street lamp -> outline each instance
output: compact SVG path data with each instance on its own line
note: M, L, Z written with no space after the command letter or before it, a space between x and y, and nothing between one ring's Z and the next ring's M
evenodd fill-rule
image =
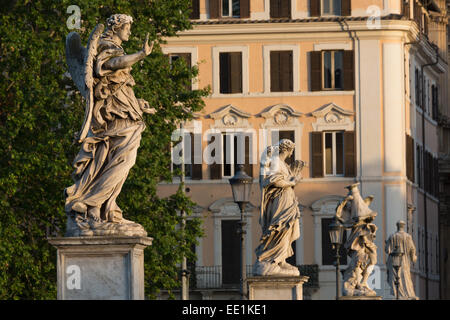
M395 276L394 283L396 287L396 299L399 300L399 278L400 280L399 274L399 270L402 264L402 258L404 254L399 248L398 246L395 246L394 250L391 254L392 260L392 265L394 269L395 273Z
M341 245L343 241L343 237L344 227L339 221L336 217L335 219L329 226L329 231L330 241L332 245L332 248L336 250L336 256L335 254L336 262L336 296L336 300L338 300L340 296L340 279L339 275L340 259L339 250Z
M250 196L253 178L247 175L244 170L244 165L238 165L238 170L236 174L231 178L229 180L232 190L234 201L239 206L241 214L241 219L239 223L240 227L239 231L241 243L241 290L242 300L247 300L247 289L245 284L246 276L246 265L245 234L245 226L246 224L244 214L246 204L249 203Z

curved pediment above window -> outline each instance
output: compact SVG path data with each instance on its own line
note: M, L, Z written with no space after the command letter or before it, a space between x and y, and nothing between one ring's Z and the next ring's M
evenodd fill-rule
M229 197L231 198L222 198L212 203L208 208L213 214L215 216L231 216L240 217L240 211L239 206L235 203L233 198ZM256 208L253 204L249 203L248 203L245 208L246 216Z
M268 107L258 115L266 119L265 126L289 126L293 124L298 124L298 118L303 116L303 114L294 110L293 108L286 104L279 104Z
M354 130L354 121L352 121L350 117L354 116L354 112L346 110L337 105L333 103L328 103L330 104L325 105L310 113L310 115L316 118L318 120L312 124L314 131L335 130L342 130L349 131Z
M214 112L208 115L209 117L215 120L214 128L221 128L246 127L250 127L248 120L252 115L251 114L240 109L230 104L220 108Z
M337 195L330 195L319 199L314 202L311 206L312 212L313 210L313 215L334 216L336 212L336 209L339 204L345 197Z

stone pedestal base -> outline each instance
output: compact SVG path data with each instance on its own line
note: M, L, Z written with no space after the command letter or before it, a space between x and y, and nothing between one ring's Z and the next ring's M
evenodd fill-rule
M111 237L95 236L93 237L67 237L49 238L49 243L57 248L57 294L58 300L144 300L144 260L143 249L152 244L152 238L146 237Z
M339 300L382 300L382 297L380 296L343 296L339 298L337 299Z
M309 277L304 276L288 277L264 276L258 276L256 277L251 277L247 278L249 300L303 300L303 284L308 281Z

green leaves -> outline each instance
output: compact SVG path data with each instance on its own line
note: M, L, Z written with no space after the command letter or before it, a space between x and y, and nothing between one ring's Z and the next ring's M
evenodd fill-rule
M65 37L70 31L66 23L70 15L66 11L73 1L38 0L34 1L18 0L1 9L0 22L0 299L56 299L56 250L47 243L47 236L64 235L65 219L63 189L71 185L72 162L80 146L72 144L74 133L80 129L84 115L84 104L72 81L64 75L67 71L65 59ZM158 39L153 52L143 63L134 66L133 75L136 81L136 97L145 99L159 111L146 117L147 128L143 134L136 163L133 167L118 199L118 204L124 211L125 218L141 223L155 242L145 251L146 289L148 296L154 298L160 289L172 290L180 286L177 265L184 254L194 260L191 248L197 237L201 236L200 220L191 218L183 234L177 226L181 223L180 211L184 210L189 213L193 203L180 191L166 199L159 199L156 192L160 176L170 180L170 136L179 120L191 118L180 106L188 107L193 111L199 111L204 106L202 98L208 94L208 90L188 91L186 87L199 71L195 68L190 69L180 61L170 67L168 58L163 55L159 46L161 36L175 36L177 32L189 28L189 0L142 0L130 2L123 0L77 0L81 13L81 30L78 30L85 45L91 31L97 23L104 22L113 13L129 13L134 19L130 41L123 44L126 52L131 53L141 49L146 33L150 32L152 39Z

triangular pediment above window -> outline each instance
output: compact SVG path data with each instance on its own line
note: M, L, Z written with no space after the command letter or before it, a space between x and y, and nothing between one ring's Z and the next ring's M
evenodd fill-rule
M309 115L314 117L318 120L312 124L314 131L331 130L354 130L354 122L352 122L350 118L354 115L353 111L346 110L339 106L333 103L330 103L325 105L310 113Z
M220 108L209 115L209 117L215 120L215 127L248 127L249 125L247 119L251 117L251 114L240 109L230 104Z

